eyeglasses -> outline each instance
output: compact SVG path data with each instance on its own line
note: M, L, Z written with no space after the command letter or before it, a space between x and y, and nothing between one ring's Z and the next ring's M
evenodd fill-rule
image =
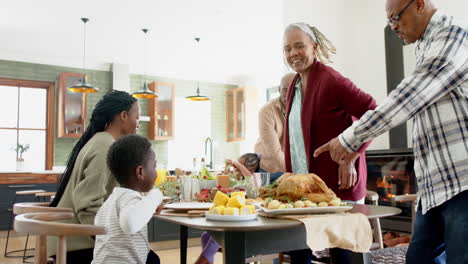
M411 0L397 15L390 17L387 21L387 22L390 26L393 25L398 24L402 15L409 7L414 1L415 0Z

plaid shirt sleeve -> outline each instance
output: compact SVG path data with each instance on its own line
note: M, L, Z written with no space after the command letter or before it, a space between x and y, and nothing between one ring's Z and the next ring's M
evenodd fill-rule
M451 26L436 32L428 48L417 63L417 67L414 73L403 80L376 109L367 111L359 120L355 122L339 136L340 143L349 152L356 151L364 143L378 136L396 126L406 121L422 111L467 80L468 73L467 34L466 30L457 26Z

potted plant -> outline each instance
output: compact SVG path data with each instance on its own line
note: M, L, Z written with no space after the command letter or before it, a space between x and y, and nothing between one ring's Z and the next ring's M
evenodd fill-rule
M17 170L22 169L24 160L23 155L25 152L29 150L30 146L29 144L24 144L18 143L16 148L15 149L16 153L17 151Z

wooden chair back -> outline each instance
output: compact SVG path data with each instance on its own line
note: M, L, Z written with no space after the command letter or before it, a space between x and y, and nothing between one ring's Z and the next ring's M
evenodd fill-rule
M58 238L56 258L56 264L66 264L66 236L93 236L107 233L105 227L101 226L74 224L63 223L51 221L59 221L74 218L74 212L42 212L40 213L28 213L17 215L14 222L14 231L21 233L28 233L36 236L35 264L47 264L47 236L57 236Z
M26 202L22 203L15 203L13 206L13 213L16 215L27 213L31 213L50 212L72 212L74 211L70 208L49 207L49 203L47 202Z

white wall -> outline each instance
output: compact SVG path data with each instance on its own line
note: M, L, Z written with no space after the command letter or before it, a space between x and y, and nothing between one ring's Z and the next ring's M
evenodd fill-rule
M87 28L87 68L109 70L110 63L115 62L130 65L130 73L144 74L144 35L140 28L148 28L147 71L148 75L189 80L267 87L273 85L272 76L281 75L281 56L280 43L282 23L281 0L245 0L229 1L207 0L194 1L176 0L169 1L159 0L125 1L101 0L81 0L78 5L60 0L23 0L2 2L2 14L0 18L0 29L2 40L0 47L0 59L75 67L82 67L83 25L79 18L86 17L90 18ZM194 39L195 35L201 38L200 45L196 47Z

